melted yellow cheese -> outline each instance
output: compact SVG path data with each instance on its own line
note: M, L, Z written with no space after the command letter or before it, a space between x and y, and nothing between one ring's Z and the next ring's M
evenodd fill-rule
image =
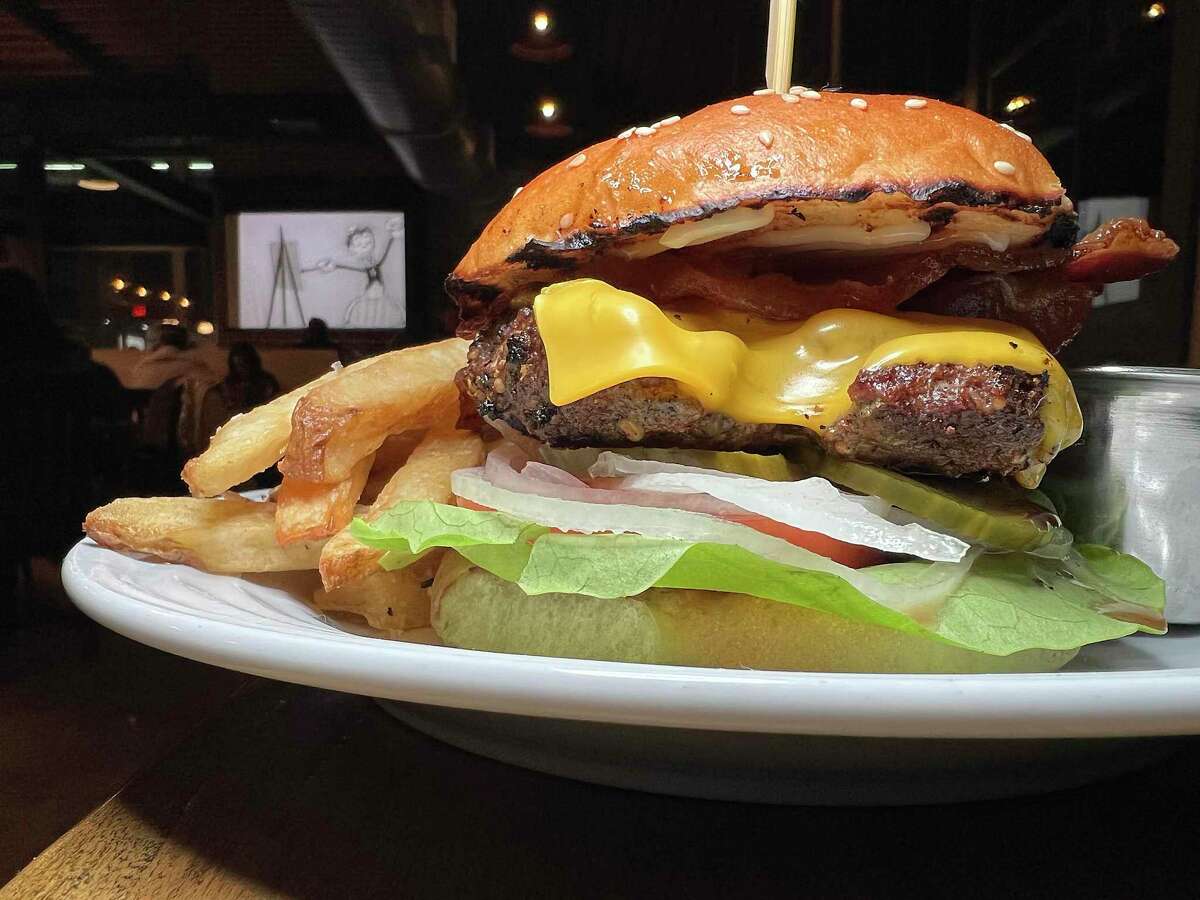
M666 312L647 299L594 279L580 279L545 286L534 300L534 311L547 356L551 402L561 406L624 382L643 377L669 378L706 408L748 423L793 424L820 431L850 411L849 387L862 370L911 363L953 363L965 365L1005 365L1034 374L1049 373L1049 386L1039 411L1045 430L1038 461L1044 464L1081 435L1082 418L1072 386L1062 367L1030 332L1011 323L916 313L883 314L853 309L826 310L798 324L772 322L722 310L705 313Z

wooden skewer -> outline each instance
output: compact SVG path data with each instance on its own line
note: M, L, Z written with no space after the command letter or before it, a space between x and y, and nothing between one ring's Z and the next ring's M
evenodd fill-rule
M778 93L787 93L791 82L796 11L797 0L771 0L766 56L765 78L767 86Z

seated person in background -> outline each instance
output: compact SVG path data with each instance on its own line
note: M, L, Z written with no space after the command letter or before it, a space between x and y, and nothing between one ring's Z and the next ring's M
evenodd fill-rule
M216 375L197 355L195 349L188 349L188 337L186 329L175 326L163 326L157 346L138 360L128 376L127 387L136 390L154 390L175 379L212 377Z
M90 428L94 400L90 390L91 362L86 349L67 340L56 325L36 280L22 270L0 267L0 303L6 318L0 333L0 397L4 398L5 436L0 452L0 623L21 619L15 604L22 573L27 577L32 556L56 556L66 550L77 537L79 516L96 500L92 482L92 457L96 444Z
M336 349L337 344L332 340L327 323L323 319L314 317L309 320L298 346L308 348L321 348Z
M184 406L180 423L181 442L189 453L202 452L213 432L232 417L265 403L279 395L280 387L276 378L264 370L259 354L251 344L237 341L230 348L228 358L228 373L224 379L190 379L184 391Z
M344 357L341 347L333 340L327 324L323 319L314 317L310 319L303 333L300 341L296 346L301 348L312 349L330 349L336 351L339 361L344 365L349 364L348 360Z

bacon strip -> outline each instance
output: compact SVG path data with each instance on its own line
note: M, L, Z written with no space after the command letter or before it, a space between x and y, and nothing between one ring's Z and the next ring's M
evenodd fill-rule
M597 257L578 269L544 270L527 273L532 282L520 290L535 290L541 283L580 277L595 277L669 307L700 303L777 320L799 320L830 308L855 308L887 313L899 307L950 315L991 318L1020 324L1033 332L1055 353L1078 333L1102 284L1139 278L1165 267L1178 252L1178 245L1140 219L1118 219L1098 228L1069 250L1042 246L999 252L980 244L963 244L917 253L878 256L839 254L762 252L746 254L720 252L713 246L630 260L611 255ZM511 293L496 297L488 311L464 322L459 330L472 334L490 318L510 308Z
M952 316L983 318L1004 321L1019 325L1033 332L1048 350L1055 354L1078 334L1091 310L1093 299L1101 289L1100 285L1070 281L1060 266L1055 269L1003 274L956 272L950 274L905 305L905 310L927 312Z
M1113 220L1097 228L1074 246L1071 260L1065 267L1066 276L1073 281L1100 284L1137 279L1161 270L1172 261L1179 251L1178 245L1167 237L1164 232L1151 228L1144 219L1126 218Z
M669 306L697 300L720 307L778 320L802 319L828 308L843 307L887 311L945 274L949 267L935 256L907 256L856 277L835 277L817 281L803 281L777 271L755 273L746 263L709 258L687 259L677 254L665 254L634 262L602 257L586 268L586 274Z
M1033 248L1012 253L994 251L982 246L960 245L930 252L879 257L842 255L774 254L734 257L703 253L668 253L634 261L602 256L581 269L560 277L595 277L668 306L697 301L774 320L798 320L830 308L854 308L888 313L956 268L1008 272L1060 265L1069 259L1069 251L1050 248Z

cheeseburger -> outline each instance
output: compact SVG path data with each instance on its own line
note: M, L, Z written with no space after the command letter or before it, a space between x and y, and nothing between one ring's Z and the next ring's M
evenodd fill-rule
M962 108L929 99L798 90L740 98L622 132L551 167L519 191L488 225L446 282L472 346L459 382L465 401L500 436L483 466L454 474L455 505L404 503L374 523L356 523L358 538L389 550L388 565L401 565L433 547L448 548L434 582L434 623L445 641L468 648L641 662L815 670L986 672L1057 669L1085 644L1162 628L1162 584L1145 565L1112 549L1076 544L1038 487L1055 455L1081 437L1083 424L1070 379L1054 355L1077 334L1104 283L1143 277L1170 262L1178 247L1142 220L1115 220L1078 240L1076 211L1054 172L1026 135Z

